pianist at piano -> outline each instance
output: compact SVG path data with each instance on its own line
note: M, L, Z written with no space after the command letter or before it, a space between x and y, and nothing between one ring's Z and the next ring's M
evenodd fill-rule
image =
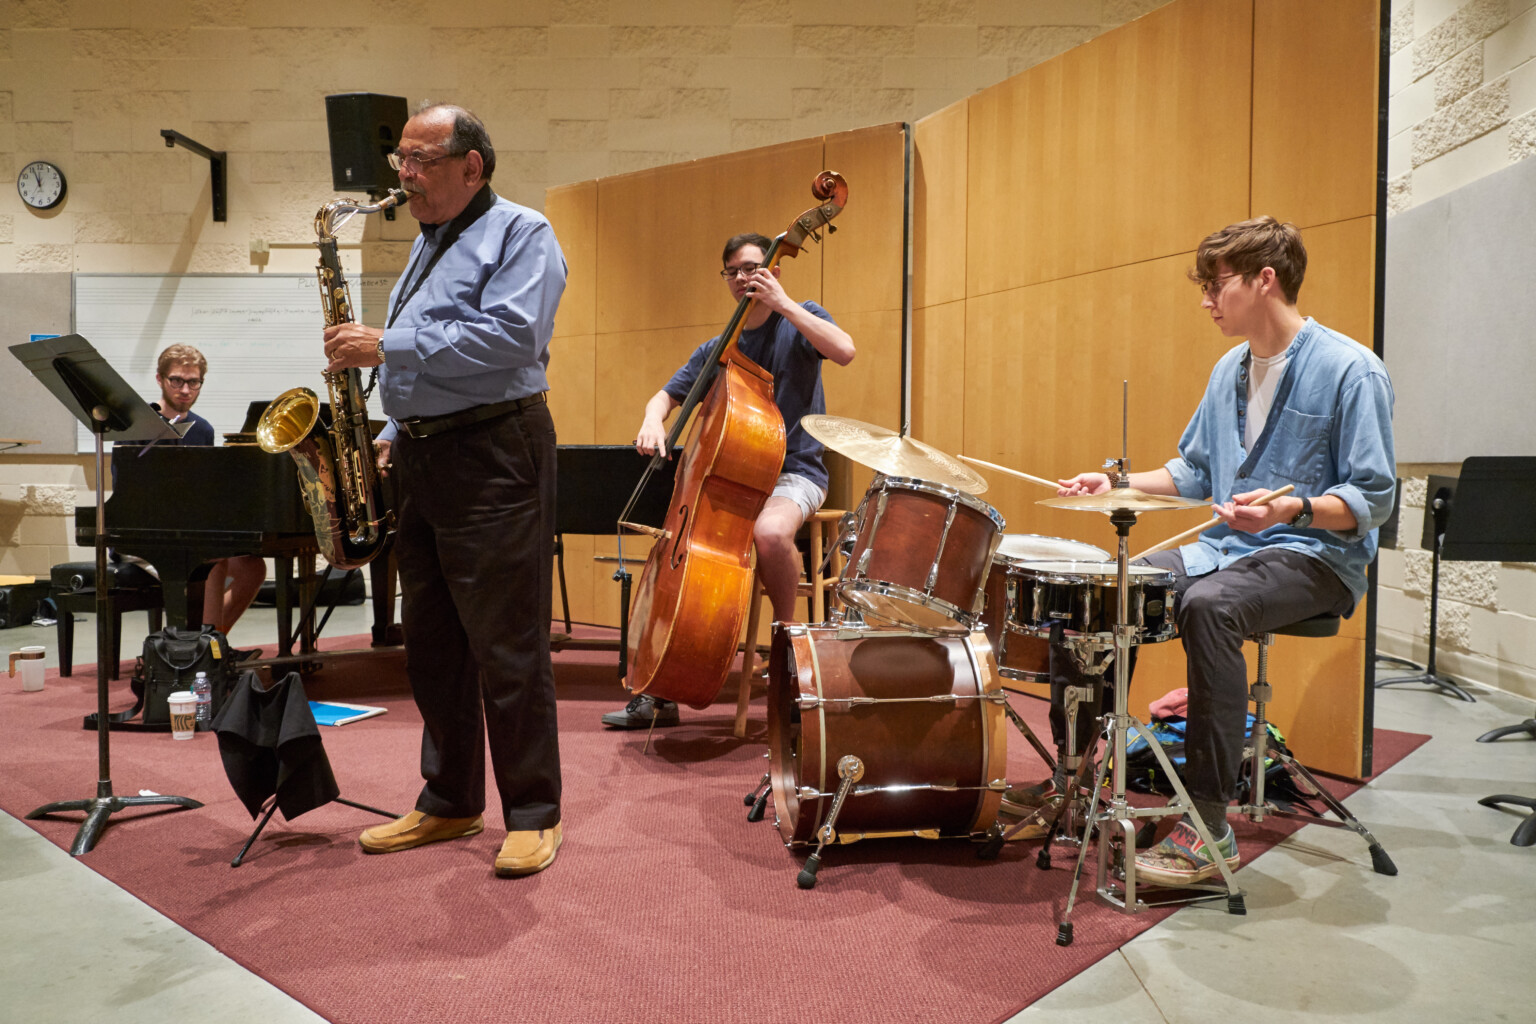
M172 425L187 421L191 424L179 441L161 441L156 445L214 446L215 430L209 421L192 411L207 378L207 360L201 351L191 345L175 344L163 350L157 358L156 381L161 390L161 403L150 403ZM214 561L205 586L202 618L226 635L253 601L266 576L265 560L253 555L235 555ZM124 464L143 455L142 447L120 444L114 447L112 470L114 485ZM167 503L174 501L174 492L162 486L161 491Z

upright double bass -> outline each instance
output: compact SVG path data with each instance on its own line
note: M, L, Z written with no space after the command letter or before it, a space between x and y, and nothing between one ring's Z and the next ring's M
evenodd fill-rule
M697 415L679 460L667 515L643 570L629 619L627 689L703 708L717 696L734 655L752 585L751 547L755 522L775 484L785 456L785 425L774 400L772 375L743 354L737 345L743 326L757 300L750 295L742 298L679 410L663 451L655 454L629 503L632 508L653 472L676 443L697 407ZM849 188L839 174L825 170L815 177L811 191L820 204L804 212L773 242L763 264L771 270L783 257L793 257L844 208Z

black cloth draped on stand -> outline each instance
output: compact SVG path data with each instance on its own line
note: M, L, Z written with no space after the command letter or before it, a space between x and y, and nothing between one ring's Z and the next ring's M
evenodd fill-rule
M276 805L287 821L338 798L340 792L309 705L300 676L295 672L263 689L259 676L250 670L243 672L230 696L213 722L227 778L254 820L261 813L267 801L275 795Z

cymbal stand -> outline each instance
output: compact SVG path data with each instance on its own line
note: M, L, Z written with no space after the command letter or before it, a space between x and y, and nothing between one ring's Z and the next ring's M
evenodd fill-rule
M1137 640L1136 627L1130 624L1129 607L1128 535L1138 516L1133 510L1114 509L1109 516L1118 536L1117 618L1114 636L1114 712L1105 718L1105 757L1100 761L1090 799L1085 830L1064 912L1058 926L1056 943L1064 947L1072 943L1072 914L1093 828L1099 829L1096 889L1101 898L1131 914L1151 906L1207 900L1226 896L1228 913L1246 914L1243 895L1223 857L1215 857L1225 886L1197 884L1165 889L1169 896L1147 903L1139 896L1136 878L1137 821L1186 813L1208 849L1216 850L1216 844L1169 760L1149 728L1128 713L1129 655ZM1126 753L1130 731L1136 730L1148 743L1176 794L1165 807L1132 808L1126 797ZM1108 766L1112 765L1112 790L1102 811L1098 805ZM1115 486L1125 486L1124 458L1120 460ZM1115 853L1117 879L1111 877L1111 850Z

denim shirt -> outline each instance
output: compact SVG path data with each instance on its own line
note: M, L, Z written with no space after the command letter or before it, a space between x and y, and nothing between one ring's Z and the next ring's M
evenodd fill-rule
M1180 548L1188 574L1201 575L1229 566L1239 558L1272 545L1297 550L1325 561L1358 600L1366 593L1366 570L1377 550L1376 529L1390 516L1395 488L1395 457L1391 422L1393 391L1384 365L1370 350L1308 318L1287 350L1287 363L1264 428L1250 453L1243 448L1250 352L1246 341L1227 352L1213 370L1204 396L1179 443L1180 456L1165 464L1181 496L1226 502L1233 494L1294 484L1296 497L1338 496L1356 518L1356 529L1346 532L1276 525L1254 535L1220 524L1205 531L1196 542Z
M492 195L488 208L461 232L383 333L384 366L379 381L384 412L393 422L379 435L382 441L395 437L395 422L410 417L444 415L479 405L525 397L548 389L546 370L554 319L566 280L566 264L550 224L540 213ZM435 253L446 225L422 225L407 271L397 282L390 296L391 309Z

